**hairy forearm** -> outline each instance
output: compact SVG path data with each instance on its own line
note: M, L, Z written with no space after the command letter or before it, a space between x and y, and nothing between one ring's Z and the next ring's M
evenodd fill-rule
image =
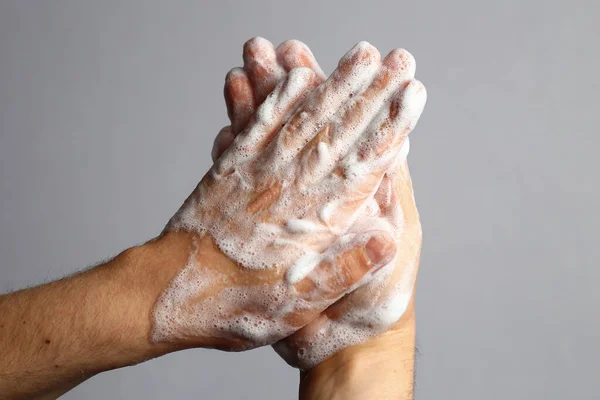
M161 257L172 257L171 253L161 252L160 244L153 243L128 250L103 265L59 281L5 295L0 298L0 398L26 398L39 397L53 393L57 395L99 372L137 363L174 349L165 346L152 344L148 339L151 321L150 312L158 294L174 273L167 268L159 269Z
M311 370L301 374L300 387L300 400L321 400L388 399L409 400L413 398L414 378L415 334L415 323L413 302L395 328L362 344L344 349L321 363Z

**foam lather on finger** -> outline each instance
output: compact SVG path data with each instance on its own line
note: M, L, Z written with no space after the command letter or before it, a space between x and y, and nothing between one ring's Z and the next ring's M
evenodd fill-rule
M294 68L303 66L311 68L315 73L319 81L323 81L326 80L326 76L315 59L313 53L306 44L298 40L287 40L279 45L276 50L278 63L288 72Z
M224 93L228 114L232 125L231 130L234 135L237 135L247 124L256 108L255 96L254 94L255 90L246 72L241 68L233 68L226 76L224 89Z
M269 41L260 37L256 37L246 42L243 50L244 68L253 84L256 103L260 104L282 78L284 75L284 71L277 61L277 56L273 44Z
M349 179L361 179L370 171L384 170L390 166L394 159L398 157L402 148L402 144L404 140L416 124L423 110L426 100L426 92L424 87L420 82L413 79L407 82L404 88L388 101L367 127L363 134L348 152L341 164L345 170L345 176Z
M245 130L237 136L233 144L227 151L225 155L212 171L219 174L260 155L260 151L277 131L280 127L282 122L286 120L295 109L309 94L315 84L315 74L310 68L296 68L290 72L286 79L281 81L258 108L251 122Z

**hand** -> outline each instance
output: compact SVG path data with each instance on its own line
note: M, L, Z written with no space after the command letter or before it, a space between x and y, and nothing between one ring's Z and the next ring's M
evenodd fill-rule
M153 337L155 341L180 341L232 350L241 350L275 342L304 326L332 303L372 278L372 273L389 263L396 251L391 226L380 224L365 231L348 231L360 211L377 190L386 172L398 157L404 139L415 124L425 103L425 91L420 83L406 77L405 52L394 51L381 63L377 49L363 42L347 53L330 79L308 96L318 82L315 73L309 68L294 68L258 108L246 127L217 161L166 228L165 236L182 235L192 248L188 262L158 301L155 310ZM218 247L218 254L205 263L207 253L213 254Z
M274 348L292 365L308 369L341 348L360 343L392 327L399 329L401 324L397 324L411 300L418 267L421 244L421 228L413 194L412 185L406 159L409 146L407 137L397 161L397 168L390 169L385 175L375 197L368 200L367 206L351 229L356 232L386 223L394 229L398 248L397 257L378 273L376 278L348 295L328 308L316 319L289 337L275 344ZM254 111L254 107L262 101L268 91L292 69L301 66L312 68L319 80L324 80L324 75L307 46L298 41L286 41L275 49L269 41L259 38L248 41L244 47L244 68L234 68L226 78L225 95L231 126L224 128L216 139L213 149L213 159L217 159L230 144ZM414 78L414 59L407 53L403 53L407 68L406 79Z

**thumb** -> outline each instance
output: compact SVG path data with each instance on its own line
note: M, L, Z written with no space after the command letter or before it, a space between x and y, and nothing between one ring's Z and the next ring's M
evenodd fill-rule
M299 293L309 293L313 296L332 302L355 289L362 284L364 280L393 260L396 252L396 244L394 239L387 231L370 231L357 234L345 235L322 256L320 260L308 274L300 280L296 279L294 286Z

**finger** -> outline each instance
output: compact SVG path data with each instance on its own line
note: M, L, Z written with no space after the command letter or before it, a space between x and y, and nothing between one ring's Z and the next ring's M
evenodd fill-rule
M380 65L380 55L376 48L366 42L360 42L342 57L337 68L327 81L320 86L295 113L292 118L288 121L277 138L277 157L287 162L296 157L298 152L308 143L339 109L343 105L353 96L370 83Z
M308 262L302 260L287 272L286 278L294 287L298 293L310 299L326 300L333 302L357 287L365 277L373 273L390 262L394 258L396 250L396 244L393 238L389 233L381 231L358 234L353 237L349 235L341 240L320 262L316 263L309 259Z
M276 54L278 62L284 69L287 72L297 67L306 67L310 68L314 71L319 82L324 82L327 78L317 62L312 52L307 45L300 41L296 40L287 40L279 45L276 50Z
M261 104L269 93L274 89L276 85L282 78L284 71L278 63L274 45L269 41L261 37L257 37L247 41L244 45L243 52L244 68L254 88L254 96L256 104Z
M338 184L336 192L339 196L340 202L337 215L332 218L347 218L370 196L380 183L383 177L400 153L403 141L416 124L425 104L426 98L426 92L423 85L415 79L407 83L405 89L393 98L389 108L382 109L372 122L369 129L365 132L354 146L323 183L329 185L333 182Z
M227 126L222 128L215 138L213 143L213 147L211 153L211 155L213 162L216 162L223 152L234 142L235 136L232 132L231 126Z
M233 135L237 135L247 124L256 108L254 97L254 89L252 83L244 70L240 67L231 69L225 78L224 94L229 118L231 122L231 130Z
M290 72L286 78L278 84L274 90L258 108L245 130L238 135L239 136L231 147L225 151L214 167L213 172L218 175L226 173L238 164L259 156L264 146L269 143L272 137L280 128L282 124L296 108L298 104L302 103L317 85L314 72L307 68L296 68Z
M315 138L305 146L301 153L303 170L300 174L299 180L301 184L310 184L318 181L328 174L362 134L370 129L375 129L371 126L374 118L387 104L405 81L414 77L415 69L415 62L413 56L404 49L396 49L387 55L370 85L361 93L354 97L340 112L335 118L340 123L327 123Z
M404 88L394 96L387 109L383 109L374 120L370 127L360 139L353 151L348 154L344 164L348 165L356 160L360 163L369 163L375 167L386 168L401 154L401 150L408 150L402 146L409 133L413 130L419 119L425 105L427 97L426 89L420 81L414 79L406 83Z

